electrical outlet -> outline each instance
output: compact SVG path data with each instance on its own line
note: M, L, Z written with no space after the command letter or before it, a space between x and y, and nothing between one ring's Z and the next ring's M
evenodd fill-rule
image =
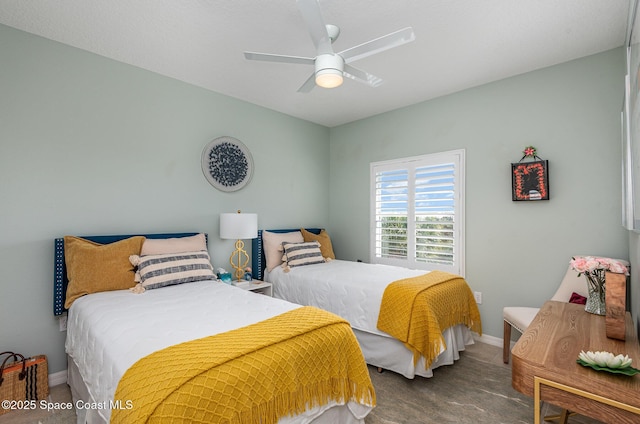
M474 297L477 304L482 304L482 292L476 291L474 293Z
M59 320L59 331L62 332L67 330L67 314L65 313L58 318Z

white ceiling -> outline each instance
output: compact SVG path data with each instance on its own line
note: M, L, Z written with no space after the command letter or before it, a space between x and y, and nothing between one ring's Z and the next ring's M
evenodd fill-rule
M515 75L593 54L624 45L630 0L319 0L325 22L339 25L342 33L333 46L337 52L408 26L413 26L416 41L355 62L355 66L383 79L383 85L373 88L348 79L337 89L316 88L306 94L296 92L313 70L311 66L250 61L244 59L243 51L252 51L311 57L315 56L313 44L294 0L0 0L0 23L290 115L331 127Z

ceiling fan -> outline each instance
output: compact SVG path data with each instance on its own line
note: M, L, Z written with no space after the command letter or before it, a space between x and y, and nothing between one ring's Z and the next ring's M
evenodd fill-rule
M343 82L344 76L376 88L383 80L349 64L355 61L416 40L412 28L408 27L336 53L333 51L332 44L339 36L340 30L336 25L325 25L318 0L297 0L298 7L308 27L311 37L316 49L316 56L312 58L274 54L251 52L244 52L245 59L273 62L315 65L315 71L298 90L298 92L309 92L316 85L326 88L332 88L340 86Z

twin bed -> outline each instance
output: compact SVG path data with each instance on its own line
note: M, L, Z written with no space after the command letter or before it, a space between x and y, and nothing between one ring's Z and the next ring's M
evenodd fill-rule
M347 322L327 312L256 294L216 281L210 264L204 267L190 247L174 253L142 254L139 240L126 235L55 239L54 313L60 316L68 306L66 351L68 356L68 378L79 423L142 422L157 420L164 422L364 423L364 418L375 404L375 395L362 354ZM181 240L203 239L203 234L181 234L145 235L142 244L159 246L165 238L175 251ZM140 286L147 289L142 293L132 292L134 273L130 257L154 259L150 269L139 264ZM130 277L129 288L113 288L113 278L96 285L106 272L112 275L125 274ZM173 266L177 256L187 261L187 265ZM152 279L166 271L163 282ZM176 277L175 272L179 267L183 271ZM104 284L110 285L106 291L102 290Z
M365 363L413 378L417 375L431 377L436 367L454 362L467 344L473 343L472 331L481 332L480 315L466 282L458 276L438 275L439 281L425 281L437 274L394 267L325 259L331 239L321 229L260 231L253 243L253 277L273 284L273 299L216 281L208 254L205 235L195 233L73 237L55 239L54 315L68 311L66 350L68 357L68 379L80 423L161 422L364 423L364 418L375 405L375 394ZM391 330L397 318L391 313L406 306L380 306L390 282L406 279L405 289L420 279L436 296L416 298L417 324L429 324L417 333L436 351L415 350L419 343L398 336ZM386 319L392 326L377 328ZM315 251L322 247L320 259Z
M464 280L458 278L455 282L439 285L439 298L432 298L430 302L441 302L443 312L438 316L433 315L425 318L440 325L431 328L431 340L427 341L437 351L419 355L404 342L377 327L383 295L390 283L400 280L423 276L425 271L333 259L333 253L329 235L320 228L306 229L290 229L260 230L258 236L252 243L253 278L273 283L273 296L298 304L314 306L335 313L350 322L368 364L398 373L408 378L417 376L432 377L434 369L440 366L453 364L465 346L474 342L471 330L481 334L481 322L479 312L471 291ZM279 246L283 243L308 244L314 241L319 242L324 260L311 260L302 265L287 266L286 255ZM453 316L444 316L453 312Z

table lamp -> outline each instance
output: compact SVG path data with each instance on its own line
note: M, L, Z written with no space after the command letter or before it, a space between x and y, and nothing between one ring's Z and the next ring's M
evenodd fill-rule
M220 214L220 237L223 239L236 239L236 250L230 255L230 264L235 270L235 274L237 281L241 281L244 275L244 268L249 264L249 257L247 253L244 249L244 243L241 239L252 239L257 237L257 214L247 213L242 213L239 209L236 213L224 213Z

